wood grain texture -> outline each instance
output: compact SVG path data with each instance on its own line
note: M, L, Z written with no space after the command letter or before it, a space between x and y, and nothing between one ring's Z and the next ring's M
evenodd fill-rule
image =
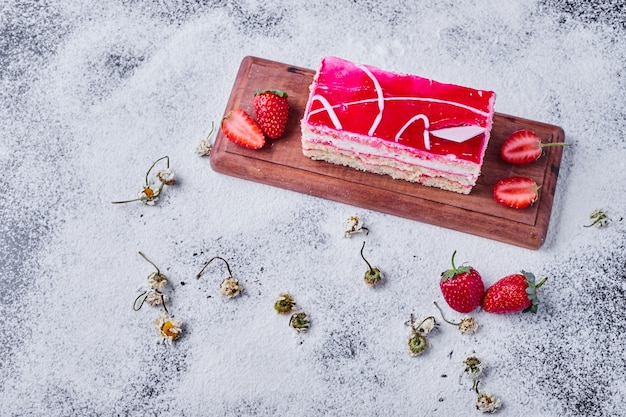
M284 136L277 140L269 140L261 150L249 150L232 143L219 131L210 157L212 168L217 172L286 189L472 234L531 249L539 249L543 243L548 230L563 147L545 147L545 155L535 162L521 166L510 165L500 159L499 150L502 143L510 134L519 129L530 129L539 135L543 142L564 142L564 132L560 127L504 114L495 113L491 136L480 178L470 194L464 195L361 171L320 161L314 161L302 155L300 124L315 71L255 57L250 56L243 59L234 83L224 114L235 108L241 108L253 114L253 96L257 89L271 88L284 90L289 94L290 112L288 125ZM501 206L493 198L493 187L499 179L515 175L527 176L534 179L540 187L538 201L531 207L519 210Z

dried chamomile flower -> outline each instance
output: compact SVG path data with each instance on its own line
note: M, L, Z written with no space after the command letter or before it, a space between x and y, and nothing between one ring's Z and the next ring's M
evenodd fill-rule
M408 339L409 354L412 356L416 356L420 355L425 352L428 347L429 347L429 343L426 337L419 333L415 333Z
M464 334L470 334L475 333L478 327L478 324L474 317L465 317L461 319L461 320L458 324L458 328L461 333Z
M294 309L296 304L293 298L287 293L281 293L277 299L274 304L274 309L280 314L286 314L290 312Z
M148 282L153 289L158 289L162 288L167 285L168 281L167 277L163 274L158 271L154 272L147 277Z
M434 318L428 317L418 322L416 322L412 314L408 323L411 329L411 336L408 340L407 343L409 350L409 354L412 356L417 356L424 353L430 345L426 335L431 331L430 324L425 324L428 322L434 323ZM417 329L422 329L423 325L424 333Z
M145 184L140 192L138 197L134 199L121 201L114 201L113 204L122 204L136 201L140 201L148 205L154 205L160 196L165 184L172 185L175 181L175 177L173 171L170 167L170 161L167 155L156 160L151 166L146 173L145 180ZM157 172L156 176L159 181L158 186L156 189L151 185L150 178L150 173L158 163L163 160L166 160L166 168Z
M140 251L139 254L141 256L157 270L150 274L147 278L148 282L153 289L159 289L164 287L168 282L167 278L153 262L149 259Z
M169 300L168 296L160 291L168 282L167 277L161 272L157 266L140 251L139 254L141 256L157 270L150 274L147 278L150 288L138 296L133 303L133 307L135 311L140 310L144 303L154 306L163 304L165 309L165 303Z
M443 313L443 312L439 305L435 301L434 304L440 312L443 319L446 323L457 326L457 327L462 334L471 334L477 331L478 325L477 321L472 317L465 317L458 323L453 322L448 320Z
M484 368L484 364L475 356L471 356L466 358L463 362L464 366L463 371L463 375L468 378L474 380L476 385L477 378L482 374Z
M494 413L499 409L501 405L501 401L496 397L492 394L487 392L479 392L476 402L476 409L484 413Z
M221 284L219 290L220 294L229 298L233 298L240 294L243 288L239 283L239 281L231 276L223 280Z
M141 201L147 205L155 205L159 197L161 189L156 190L158 191L153 190L150 186L144 186L142 190L138 194L137 200L131 200L127 202L134 201ZM122 203L124 202L114 202L114 204Z
M594 210L590 216L590 220L593 222L589 224L584 226L585 227L590 227L595 226L599 228L606 226L610 221L610 220L605 213L601 210Z
M197 273L196 277L200 278L206 267L214 260L218 259L224 262L227 268L229 276L221 282L220 287L220 294L229 298L233 298L240 294L243 290L243 286L241 285L237 279L233 278L232 273L230 267L228 263L225 259L218 256L215 256L208 261L207 261L201 270Z
M365 231L366 235L369 233L369 229L363 226L362 221L356 216L352 216L344 222L343 226L344 230L344 237L349 237L353 234Z
M421 334L428 335L438 324L433 316L429 316L427 317L423 317L415 321L413 324L418 323L414 329Z
M363 250L365 246L365 242L364 241L360 253L362 258L368 266L368 270L364 273L364 281L368 286L373 287L380 283L382 281L383 277L382 273L378 267L372 267L369 263L365 258L363 254Z
M205 139L202 140L197 146L195 150L198 155L202 156L210 156L210 154L212 150L212 144L210 138L214 130L214 123L212 123L211 130Z
M168 185L173 185L176 181L176 177L173 169L171 168L167 168L157 172L157 177L163 184Z
M304 312L297 312L292 315L290 319L290 326L300 333L308 331L310 324L307 314Z
M154 306L162 304L165 305L169 300L168 295L164 294L156 289L149 289L144 293L145 297L144 301L150 305Z
M168 344L172 344L173 341L179 338L182 334L182 327L183 321L179 318L171 317L167 311L164 311L154 322L156 330L160 337L159 341Z

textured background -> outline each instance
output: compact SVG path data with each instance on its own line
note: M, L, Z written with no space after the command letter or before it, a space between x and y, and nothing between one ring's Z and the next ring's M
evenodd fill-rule
M626 410L623 339L626 328L625 202L626 186L626 11L621 1L283 1L104 0L100 1L0 0L0 328L0 416L81 416L468 415L477 414L467 382L460 382L461 362L474 352L489 366L482 385L502 398L501 416L617 416ZM496 111L563 126L570 147L565 150L547 243L537 252L217 174L193 150L223 113L241 58L250 54L313 69L324 55L335 55L387 69L497 91ZM477 311L481 329L466 338L444 324L431 338L432 347L426 355L411 359L405 349L408 315L434 315L433 301L441 301L437 281L456 248L458 261L467 261L480 271L487 285L504 275L526 269L548 278L538 315L495 317ZM156 344L152 321L159 311L146 307L136 313L131 307L152 268L136 253L142 250L170 277L171 312L185 321L185 336L170 347ZM157 206L110 204L114 200L134 197L152 160L169 154L180 183L168 188ZM367 257L387 274L386 285L371 291L360 282L366 267L358 255L362 238L343 239L342 222L355 213L369 226ZM289 291L312 318L311 332L297 336L271 308L281 291ZM213 254L227 258L247 291L241 298L225 301L216 291L224 269L213 265L199 281L193 275ZM612 220L608 228L583 228L594 208L604 209Z

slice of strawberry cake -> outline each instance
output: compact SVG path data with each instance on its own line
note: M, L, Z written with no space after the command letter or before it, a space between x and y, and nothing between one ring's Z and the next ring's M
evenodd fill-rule
M480 174L492 124L495 93L451 84L446 84L417 76L388 72L366 65L360 65L335 57L326 57L322 61L310 89L310 94L302 122L302 148L305 156L370 172L389 175L396 178L469 195Z

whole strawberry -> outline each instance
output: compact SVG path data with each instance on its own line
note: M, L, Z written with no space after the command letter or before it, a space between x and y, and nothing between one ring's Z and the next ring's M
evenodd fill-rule
M539 300L537 296L537 289L548 279L546 278L535 284L535 275L529 272L521 271L521 273L507 276L499 280L489 288L487 290L483 302L483 310L490 313L501 314L515 313L523 311L529 311L535 314L539 304Z
M266 137L272 139L276 139L282 136L285 130L288 118L289 106L287 99L287 93L280 90L257 90L254 99L254 107L257 121Z
M445 300L451 308L460 313L468 313L472 311L481 304L484 293L484 285L481 276L475 269L470 266L466 266L456 267L454 261L456 250L452 255L452 269L446 271L441 274L440 287Z

